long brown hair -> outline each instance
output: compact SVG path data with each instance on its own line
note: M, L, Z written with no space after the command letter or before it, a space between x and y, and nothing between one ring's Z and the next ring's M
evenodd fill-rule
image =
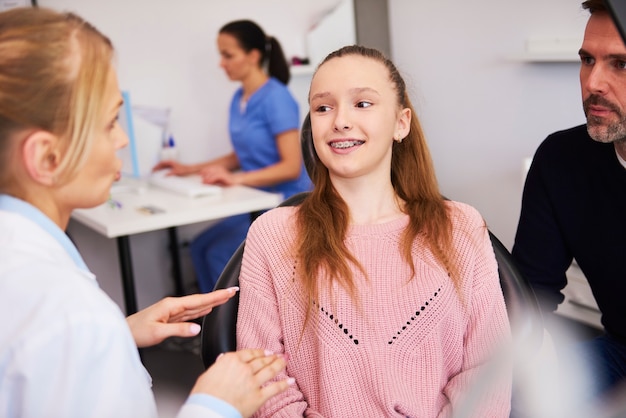
M394 141L392 150L391 179L395 192L405 203L404 210L410 217L409 225L404 232L399 250L415 275L415 267L412 260L412 247L417 236L422 235L428 247L442 264L456 283L458 279L455 264L456 257L452 242L452 225L447 205L439 190L432 161L424 135L406 91L405 83L394 64L378 50L359 46L346 46L328 55L318 67L333 59L351 55L358 55L382 63L388 71L390 80L396 89L398 107L410 109L412 115L409 135L400 143ZM314 188L301 205L297 214L298 235L296 245L302 282L310 304L318 295L321 287L330 287L331 281L336 281L356 299L356 291L350 267L351 263L365 273L364 269L347 248L344 241L349 224L349 209L332 184L328 171L314 151L310 126L310 118L307 117L302 131L305 154L310 156L307 166Z
M10 159L13 133L30 129L41 129L57 135L64 141L64 156L58 171L59 183L72 178L83 163L91 146L92 134L102 110L102 97L112 62L113 48L110 40L81 18L71 13L60 13L43 8L28 7L13 9L0 13L0 190L5 189L11 180Z

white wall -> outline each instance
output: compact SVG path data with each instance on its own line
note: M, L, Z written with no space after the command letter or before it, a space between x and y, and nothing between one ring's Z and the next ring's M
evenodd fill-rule
M492 0L465 1L459 0L420 1L410 0L389 0L392 56L406 78L411 90L411 96L429 141L443 193L450 198L470 203L479 209L492 229L508 248L512 246L519 213L522 184L522 159L533 154L540 142L553 131L570 127L584 122L579 88L577 63L521 63L509 58L524 51L526 38L582 38L588 12L582 11L579 0L534 0L526 1Z
M216 45L217 32L221 26L231 20L247 18L256 21L268 35L273 35L281 42L286 56L307 56L305 38L307 30L317 23L324 14L337 5L340 0L317 0L313 2L305 0L234 0L228 1L202 0L38 0L40 6L77 12L111 38L117 51L117 64L121 89L130 90L132 104L171 107L171 128L180 146L181 159L191 162L201 161L230 151L227 129L227 111L232 93L240 85L229 81L219 66L219 56ZM303 100L306 95L298 85L298 98Z
M460 0L389 0L392 56L408 82L411 96L428 138L443 192L450 198L470 203L479 209L492 229L509 248L512 244L520 206L522 158L532 155L539 143L551 132L584 122L578 83L578 63L540 64L519 63L509 57L523 51L528 38L581 38L587 17L578 0L479 0L471 2ZM230 150L226 127L228 101L237 85L228 81L218 66L218 55L215 45L216 32L222 24L232 19L252 18L280 40L287 55L306 55L305 32L338 0L242 0L218 1L180 0L176 2L161 0L39 0L40 5L77 11L111 37L118 51L121 88L131 90L134 103L172 107L172 129L181 148L181 158L189 162L203 160ZM160 296L172 285L164 278L154 281L144 266L154 262L145 250L135 261L141 307ZM290 85L303 106L308 88L308 76L297 76ZM115 266L110 265L97 275L114 281L120 279ZM165 234L154 233L149 239L139 236L134 242L165 242ZM91 248L86 256L87 263L101 256ZM155 257L167 259L164 243ZM193 233L182 230L183 238Z

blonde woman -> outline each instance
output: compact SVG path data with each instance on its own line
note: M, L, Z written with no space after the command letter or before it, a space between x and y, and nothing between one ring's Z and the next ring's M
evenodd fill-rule
M129 142L116 120L122 100L112 62L113 48L108 39L80 17L39 8L18 8L0 13L0 317L0 417L157 417L149 376L140 361L136 348L157 344L167 337L198 335L199 325L187 321L205 314L234 295L237 289L228 289L208 294L166 299L127 318L103 291L64 232L73 209L91 207L106 202L111 184L120 177L121 162L115 152ZM283 357L257 349L225 354L198 379L179 416L237 417L251 415L266 399L288 387L285 380L262 386L286 365Z

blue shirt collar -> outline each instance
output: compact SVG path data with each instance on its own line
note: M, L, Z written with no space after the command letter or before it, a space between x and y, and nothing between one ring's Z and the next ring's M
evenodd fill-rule
M38 225L55 238L70 256L78 267L82 270L89 272L88 268L75 246L66 234L60 228L38 209L32 205L24 201L5 194L0 194L0 210L16 213L27 218Z

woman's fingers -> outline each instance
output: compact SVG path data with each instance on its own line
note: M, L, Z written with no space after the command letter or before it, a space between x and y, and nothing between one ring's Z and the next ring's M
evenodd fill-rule
M295 380L296 379L292 378L285 379L270 383L262 387L260 390L263 401L263 403L274 396L286 390L291 385L295 384Z
M267 350L259 349L243 349L234 353L243 363L248 363L256 359L266 357L272 355L273 353Z
M270 379L286 366L286 362L284 356L280 355L268 353L262 357L256 358L248 362L253 375L256 375L260 382L264 382Z
M217 397L229 403L239 410L243 417L249 417L268 399L284 390L296 381L290 378L274 382L269 382L283 371L286 365L285 355L276 354L260 349L245 349L237 352L230 352L218 356L215 363L201 375L191 393L206 393Z
M204 294L197 294L175 298L168 298L167 303L171 303L170 314L168 322L183 322L203 316L211 312L212 308L220 305L224 303L234 296L239 289L236 286L231 288L218 290Z

